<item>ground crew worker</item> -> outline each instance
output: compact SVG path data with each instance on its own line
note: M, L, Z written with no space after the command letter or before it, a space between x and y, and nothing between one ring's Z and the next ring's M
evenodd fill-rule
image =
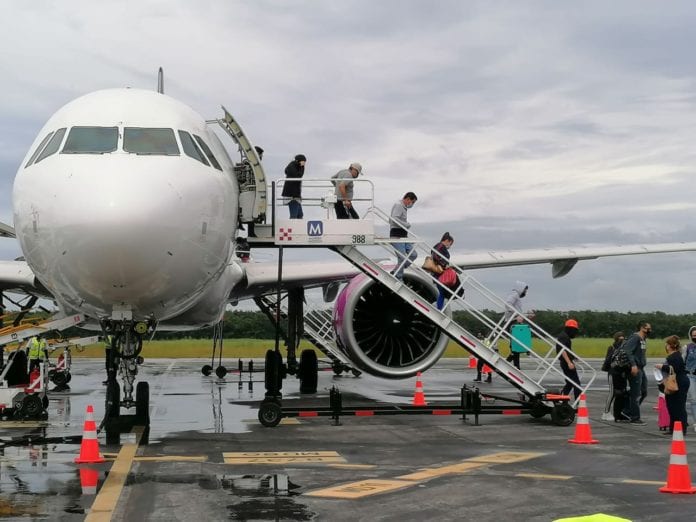
M48 353L46 340L41 338L38 336L33 336L28 343L28 357L30 362L29 367L30 374L34 368L39 366L43 359L48 359Z

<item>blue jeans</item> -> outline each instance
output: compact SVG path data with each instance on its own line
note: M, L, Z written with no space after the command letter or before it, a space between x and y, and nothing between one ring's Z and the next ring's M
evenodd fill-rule
M302 207L301 202L294 199L291 199L288 203L289 211L290 215L290 219L303 219L303 211Z
M413 243L396 243L392 245L397 254L397 270L394 275L399 279L403 279L403 271L410 266L417 256L417 252L413 250Z
M629 401L627 407L624 411L630 418L630 420L638 420L641 418L640 411L640 405L647 394L647 379L644 371L641 367L635 377L629 373L628 380L630 389L629 396Z
M690 385L688 391L688 400L690 404L691 408L691 424L696 424L696 375L689 374Z

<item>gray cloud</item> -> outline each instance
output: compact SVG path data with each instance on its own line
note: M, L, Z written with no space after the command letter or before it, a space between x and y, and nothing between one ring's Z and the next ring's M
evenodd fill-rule
M0 100L0 220L11 221L11 179L39 128L64 103L91 90L117 86L155 88L157 66L164 65L166 93L181 99L208 118L218 116L221 103L233 112L254 142L266 149L265 166L270 179L279 177L287 161L298 152L308 155L308 176L327 177L353 160L362 162L376 189L376 205L387 208L408 189L420 195L411 220L432 239L442 227L456 228L462 248L506 248L575 243L659 241L693 238L696 113L696 72L692 57L696 9L691 2L656 3L619 1L573 4L544 1L463 2L373 1L325 2L268 0L257 2L210 0L203 2L37 2L16 4L0 22L2 93ZM642 269L651 285L648 298L678 292L678 282L693 276L684 256L655 256L655 260L635 260L628 275L618 259L583 264L570 273L568 281L553 282L554 292L625 307L634 301L616 290ZM549 274L545 267L525 268L540 289ZM687 297L680 298L683 310L690 310ZM666 296L653 306L675 302ZM0 253L13 255L0 241Z

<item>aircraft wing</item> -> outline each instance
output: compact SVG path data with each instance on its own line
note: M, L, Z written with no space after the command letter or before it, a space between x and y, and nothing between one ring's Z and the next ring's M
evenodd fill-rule
M4 237L15 238L16 236L14 228L4 223L0 222L0 237Z
M43 290L43 286L37 281L31 269L25 261L16 261L0 260L0 290L16 290L29 291L34 293L38 290Z
M553 278L558 278L568 274L578 261L609 257L634 255L696 251L696 242L649 244L614 246L582 246L500 251L483 251L451 255L450 262L465 270L538 264L551 264ZM361 272L347 262L286 262L283 266L283 289L298 287L311 288L348 280ZM236 289L234 297L246 298L275 291L278 274L277 262L269 262L257 263L245 263L247 287L243 289ZM419 259L416 263L423 261Z
M450 261L464 270L471 269L551 263L552 267L552 276L556 278L564 276L581 260L597 259L603 257L696 251L696 242L683 242L681 243L647 244L616 246L594 246L560 247L555 248L481 252L452 255Z

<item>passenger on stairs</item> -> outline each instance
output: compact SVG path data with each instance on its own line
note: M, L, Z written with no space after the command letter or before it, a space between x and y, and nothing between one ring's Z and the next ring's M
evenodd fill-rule
M408 237L408 230L411 226L407 219L407 215L408 209L412 208L417 200L417 196L412 192L407 192L402 199L396 202L392 207L390 219L390 238L399 239ZM397 279L403 280L403 271L410 266L417 256L417 252L413 249L413 243L405 242L400 242L392 245L396 252L397 256L394 274Z
M303 211L301 202L302 198L302 182L298 180L303 177L305 168L306 158L303 154L298 154L286 167L284 172L287 179L284 183L282 191L282 198L288 198L288 203L290 219L303 219ZM290 181L290 178L294 179L297 178L297 181Z
M334 182L335 188L335 194L337 197L337 201L334 205L337 219L359 219L359 215L352 205L353 195L353 179L358 177L362 172L362 168L361 164L355 162L350 164L349 168L338 172L331 178L337 180Z
M505 303L505 310L502 323L507 332L511 332L513 326L519 322L523 322L522 299L527 295L528 289L528 285L522 281L516 281L512 291L507 297ZM510 353L506 359L509 362L515 361L515 365L519 370L519 353L512 351L513 342L510 338ZM528 317L532 318L534 314L531 311ZM518 316L515 318L512 316Z
M436 280L440 274L449 266L449 261L450 255L449 250L452 246L454 242L454 239L449 232L445 232L439 242L433 248L434 251L432 257L433 261L441 270L431 273ZM439 311L443 309L445 298L445 292L444 288L438 285L439 294L437 300L437 307Z
M561 369L568 380L566 380L562 393L567 396L572 389L576 399L579 397L582 391L579 385L580 381L575 364L575 355L569 350L572 350L572 339L576 337L579 329L578 322L574 319L568 319L564 325L564 330L557 336L556 353L561 353L560 360ZM564 346L568 350L563 350Z

